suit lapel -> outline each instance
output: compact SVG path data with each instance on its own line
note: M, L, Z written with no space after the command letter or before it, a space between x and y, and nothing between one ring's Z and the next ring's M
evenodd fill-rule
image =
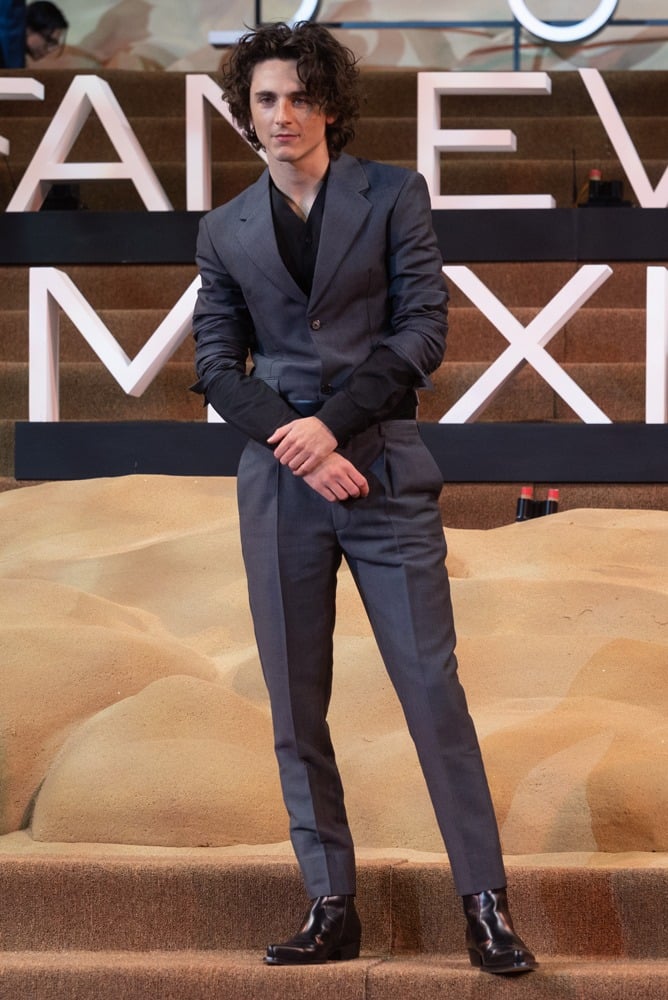
M300 302L306 302L306 296L296 283L283 263L276 241L272 216L269 186L269 172L265 171L256 183L248 189L242 203L239 217L238 240L251 260L281 292Z
M309 306L315 309L330 286L335 274L364 225L371 206L364 194L369 185L365 172L356 159L345 154L331 163L325 202L319 248ZM240 209L238 235L239 242L251 260L281 292L300 302L306 302L306 297L284 265L275 239L269 189L269 172L265 171L256 183L247 190Z
M319 247L310 301L310 308L317 308L321 298L327 291L342 261L350 250L365 223L371 207L369 201L363 194L369 187L367 176L357 160L344 153L339 159L332 161L328 181Z

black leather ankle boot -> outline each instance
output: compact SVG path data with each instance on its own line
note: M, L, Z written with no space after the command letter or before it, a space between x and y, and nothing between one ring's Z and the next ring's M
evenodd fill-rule
M462 897L467 923L466 942L471 964L489 973L504 974L527 972L536 968L538 964L534 956L514 930L512 919L509 912L506 891L505 887Z
M333 895L314 898L298 933L284 943L268 945L265 963L280 965L317 964L332 960L342 961L357 958L360 950L361 926L352 895Z

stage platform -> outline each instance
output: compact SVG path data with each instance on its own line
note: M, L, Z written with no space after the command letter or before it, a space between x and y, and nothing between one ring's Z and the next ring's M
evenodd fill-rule
M268 968L261 960L268 941L279 940L298 925L306 905L297 870L286 845L187 850L91 845L30 844L27 833L0 838L0 939L0 997L49 1000L233 1000L373 1000L482 1000L507 996L557 1000L565 997L592 1000L664 1000L668 986L668 954L665 919L668 908L668 856L635 854L610 857L601 854L507 858L510 896L518 929L536 951L541 967L530 975L505 979L486 975L470 967L464 946L464 920L447 865L439 857L399 851L360 851L357 902L364 928L362 954L357 960L307 968Z

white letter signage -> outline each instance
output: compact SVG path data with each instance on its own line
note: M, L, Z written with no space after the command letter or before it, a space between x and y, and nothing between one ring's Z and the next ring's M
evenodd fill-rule
M668 270L664 267L648 267L647 272L647 287L646 300L647 304L646 327L646 423L668 424Z
M420 72L418 76L418 136L417 169L426 179L433 209L521 209L553 208L556 202L550 194L527 195L440 195L441 151L485 152L502 150L513 152L516 148L516 137L511 130L455 130L441 129L441 95L502 94L506 95L551 94L551 80L545 72Z
M604 127L642 208L668 208L668 167L665 171L656 188L652 188L640 158L616 106L598 69L580 69L579 72Z
M129 179L134 183L147 209L157 211L170 210L172 207L129 123L108 83L99 77L81 75L74 78L7 208L7 212L39 210L52 182L69 182L90 179ZM119 156L119 162L99 163L66 163L66 159L92 110L96 112Z
M454 282L508 340L509 345L496 360L441 419L441 423L465 423L473 420L487 407L510 378L528 361L584 422L591 423L611 423L605 414L544 349L555 334L577 311L580 307L613 273L608 265L584 265L525 328L467 266L447 266L443 268L445 275Z
M212 207L211 160L211 109L213 108L247 141L233 119L229 106L223 98L220 86L206 74L188 74L186 78L186 166L187 210L192 211L209 211ZM256 154L266 162L266 154L261 150Z
M200 282L199 277L195 278L176 304L132 361L66 273L51 267L30 268L29 297L29 421L59 421L59 329L60 309L63 309L105 366L126 393L136 397L141 395L192 329L192 314Z
M597 32L606 25L613 15L619 0L601 0L597 8L590 16L575 24L569 25L557 25L544 22L533 15L529 10L524 0L508 0L511 11L516 19L533 35L543 40L561 43L570 43L584 40Z

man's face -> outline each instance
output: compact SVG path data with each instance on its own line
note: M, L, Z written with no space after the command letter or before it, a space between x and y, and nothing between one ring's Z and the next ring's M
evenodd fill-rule
M36 61L43 58L48 54L52 52L56 52L64 46L66 33L66 29L62 28L56 28L42 32L36 32L28 27L26 35L26 50L31 59Z
M328 155L325 130L334 120L310 101L298 76L296 60L269 59L256 65L251 79L250 98L251 117L258 139L266 151L269 159L305 168L328 160Z

